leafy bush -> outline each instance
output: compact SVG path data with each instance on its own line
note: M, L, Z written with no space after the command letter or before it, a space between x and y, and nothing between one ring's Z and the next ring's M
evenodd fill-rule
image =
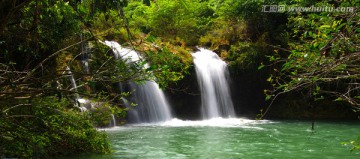
M83 153L85 152L102 153L110 153L110 145L109 140L106 134L95 129L87 113L81 113L80 111L65 108L71 104L65 100L59 100L53 97L44 97L42 98L33 99L30 104L23 103L19 105L11 107L2 107L1 113L0 128L0 153L7 157L36 158L45 158L51 156L58 156Z
M187 44L191 46L197 44L199 38L208 28L208 26L211 22L211 18L213 15L213 10L209 7L208 7L206 2L197 1L181 0L171 0L173 1L165 0L159 0L156 5L152 5L147 13L149 26L153 35L160 36L169 39L175 39L177 38L184 39Z
M114 114L115 117L121 118L125 118L126 116L126 110L127 112L128 108L120 108L116 106L112 105L107 102L94 102L92 103L96 105L93 111L92 109L90 112L91 119L96 127L104 127L109 126L110 123ZM123 124L125 123L121 123L119 124Z

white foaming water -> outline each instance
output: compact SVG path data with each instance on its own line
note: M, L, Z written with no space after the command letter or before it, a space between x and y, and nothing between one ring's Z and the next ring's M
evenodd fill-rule
M131 96L131 100L138 105L135 107L131 107L128 101L123 102L131 108L128 112L129 116L129 121L135 123L141 123L148 122L153 123L166 121L171 119L172 117L169 105L162 90L159 87L157 83L151 81L147 81L140 85L131 82L130 85L131 90L135 90ZM104 43L108 46L112 48L114 53L115 58L127 59L127 62L134 62L138 61L142 58L133 50L121 47L117 42L111 41L105 41Z
M84 68L84 72L88 74L90 72L89 63L87 60L83 60L85 61L82 61Z
M71 84L72 88L69 90L77 91L77 85L75 79L71 70L70 67L66 66L66 72L69 76L69 77ZM79 95L77 94L76 94L77 96Z
M202 112L204 118L207 119L222 117L235 117L235 114L229 88L228 81L229 72L228 72L226 63L220 59L218 55L212 51L203 48L199 48L200 51L193 53L194 61L197 77L201 92Z
M180 120L175 118L169 121L163 122L165 123L160 124L161 126L176 127L189 127L187 126L196 127L233 127L252 128L259 128L251 125L270 123L268 122L270 121L262 120L251 120L243 118L213 118L206 120L196 121Z
M119 59L119 58L123 59L127 59L131 62L135 62L140 60L141 58L135 51L130 49L124 48L118 43L114 41L106 41L103 43L113 49L115 59Z
M114 114L111 114L111 119L109 127L110 126L111 127L115 127L116 125L116 120Z
M66 66L66 70L62 73L64 74L64 73L68 74L70 80L71 86L70 90L75 92L74 95L74 105L80 109L81 112L82 110L82 112L86 110L81 107L80 106L78 102L78 99L80 99L80 97L78 93L77 92L77 86L76 81L72 72L69 66Z
M137 119L135 119L135 121L142 122L158 122L170 120L172 117L170 111L169 105L166 99L164 94L159 87L157 83L149 81L146 81L144 84L140 85L133 83L130 84L130 87L135 89L135 92L133 92L132 98L138 106L135 107L135 111Z
M175 118L172 119L164 122L152 123L129 124L126 125L128 126L117 127L102 129L100 130L113 131L131 129L133 129L137 127L170 127L168 128L175 127L209 127L230 128L240 128L251 129L261 130L265 129L258 126L256 125L275 123L277 122L266 120L252 120L244 118L214 118L206 120L193 121L189 120L182 120Z

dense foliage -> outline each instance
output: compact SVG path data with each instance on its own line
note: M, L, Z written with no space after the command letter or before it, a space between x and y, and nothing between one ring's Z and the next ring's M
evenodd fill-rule
M266 98L271 101L270 106L281 94L296 94L300 95L307 100L308 105L314 107L314 102L331 101L338 103L347 103L352 107L354 111L359 111L360 94L359 75L360 46L359 13L358 2L352 1L337 2L337 1L320 2L302 1L301 5L305 7L310 7L347 8L342 11L328 12L291 12L287 13L288 19L287 25L288 31L283 37L288 40L286 45L281 45L274 49L274 53L268 56L273 70L267 81L271 83L273 89L265 90ZM353 150L359 149L358 141L352 141ZM258 68L264 68L263 64ZM300 4L294 4L291 6L296 6ZM259 116L263 117L264 113Z
M21 157L28 158L35 157L44 158L50 156L75 154L85 152L106 153L110 151L109 142L106 135L94 128L108 126L112 113L122 122L125 117L127 108L123 107L120 103L121 98L128 96L129 92L119 92L113 83L133 81L140 83L145 80L155 80L165 87L171 82L175 82L182 78L190 64L191 56L187 50L178 51L179 46L164 43L156 37L143 35L144 28L131 21L127 16L132 14L128 8L135 5L150 8L139 1L134 1L130 6L127 1L100 1L96 0L76 1L7 0L5 0L0 2L1 13L0 40L1 51L0 58L0 112L1 125L0 130L0 157ZM137 61L129 65L125 59L115 59L110 48L101 43L105 40L117 40L126 46L135 48L143 53L146 61ZM81 112L83 104L79 105L78 98L89 98L96 107L87 112ZM143 69L146 62L151 64L148 69Z
M114 114L123 120L128 109L122 106L119 101L131 93L119 91L113 83L133 81L140 83L146 80L154 80L163 88L176 86L176 82L184 78L192 66L192 53L199 46L207 47L213 50L228 62L232 73L236 75L248 72L270 75L267 79L271 86L265 91L268 99L276 100L277 95L294 92L318 101L322 99L348 103L355 108L359 109L359 22L358 3L351 1L340 2L336 1L320 2L301 0L282 0L269 2L253 0L121 0L106 1L96 0L68 0L64 1L38 0L5 0L0 2L0 48L0 156L29 158L34 157L42 158L55 155L63 155L84 152L106 153L110 151L109 142L105 134L96 131L95 126L102 127L109 124L110 115ZM304 13L294 12L272 13L263 12L263 5L277 5L284 4L291 6L355 7L354 12L326 12ZM115 40L123 46L134 49L145 59L129 65L125 59L115 59L111 49L103 44L103 40ZM81 97L91 99L97 106L92 112L80 112L80 106L76 100ZM353 141L354 149L359 149L358 141ZM150 67L143 68L147 62ZM259 65L263 70L257 71Z
M83 113L73 109L67 109L73 107L70 103L65 100L59 100L55 97L42 97L38 98L32 99L31 103L23 100L23 104L12 105L8 109L2 110L2 114L0 122L1 128L0 142L1 141L0 153L9 157L18 157L31 158L46 157L82 153L86 152L105 153L109 153L110 144L107 136L105 133L97 131L93 126L92 120L87 113Z
M294 91L301 91L317 100L325 99L330 99L336 101L344 101L349 103L355 108L359 108L359 66L359 40L360 30L358 29L359 15L357 9L352 12L340 12L304 13L294 13L289 16L289 28L291 28L289 46L285 52L272 55L270 58L274 63L281 63L280 68L276 67L273 75L269 77L268 81L272 83L275 89L270 92L269 96ZM355 6L355 3L341 3L339 7L344 7ZM328 6L332 8L333 4L323 3L317 3L318 6Z

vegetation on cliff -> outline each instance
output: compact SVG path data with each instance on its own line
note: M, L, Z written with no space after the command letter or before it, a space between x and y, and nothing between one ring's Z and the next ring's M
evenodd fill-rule
M275 99L281 94L295 92L315 101L323 100L349 103L354 109L359 109L359 38L360 32L358 28L359 18L358 3L350 1L313 2L304 0L292 1L283 0L274 2L235 0L127 0L102 1L98 0L68 0L64 1L36 0L5 0L0 2L0 48L0 156L29 158L34 157L44 158L49 156L73 154L87 152L106 153L110 152L109 142L106 135L96 130L94 126L106 126L110 114L114 114L123 119L128 109L118 104L122 97L129 96L128 92L121 93L114 87L114 83L132 81L141 83L146 80L155 80L163 88L173 86L187 74L192 66L192 57L190 53L198 46L204 46L213 50L229 63L230 68L235 75L246 72L256 72L258 67L266 70L260 73L268 74L269 89L265 91L268 99ZM263 12L263 5L278 5L281 4L291 6L354 7L353 12L327 12L303 13L293 12L273 13ZM145 59L130 66L123 60L114 58L111 49L101 43L105 40L115 40L124 46L137 50ZM103 108L92 112L81 112L77 97L86 97L103 104ZM354 149L359 149L359 143L353 141ZM142 66L148 62L150 67L144 70Z

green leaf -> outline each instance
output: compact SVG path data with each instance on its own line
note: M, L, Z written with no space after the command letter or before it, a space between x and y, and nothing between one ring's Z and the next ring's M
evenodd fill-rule
M151 65L150 67L145 70L148 71L152 71L156 69L158 67L155 65Z
M313 32L309 31L308 34L308 35L312 37L314 35Z
M340 97L338 97L338 98L333 101L345 101Z
M132 102L131 105L133 107L137 106L139 104L136 104Z
M330 28L330 25L323 25L321 26L319 27L321 28Z
M313 46L315 49L318 45L318 43L316 42L314 42Z
M258 68L258 70L260 70L266 66L262 63L261 64Z
M346 64L340 64L337 68L337 70L345 70L347 66Z
M265 100L267 101L271 99L272 97L272 95L266 95L266 99Z
M345 24L346 26L346 23L343 23L337 27L336 30L340 30Z

